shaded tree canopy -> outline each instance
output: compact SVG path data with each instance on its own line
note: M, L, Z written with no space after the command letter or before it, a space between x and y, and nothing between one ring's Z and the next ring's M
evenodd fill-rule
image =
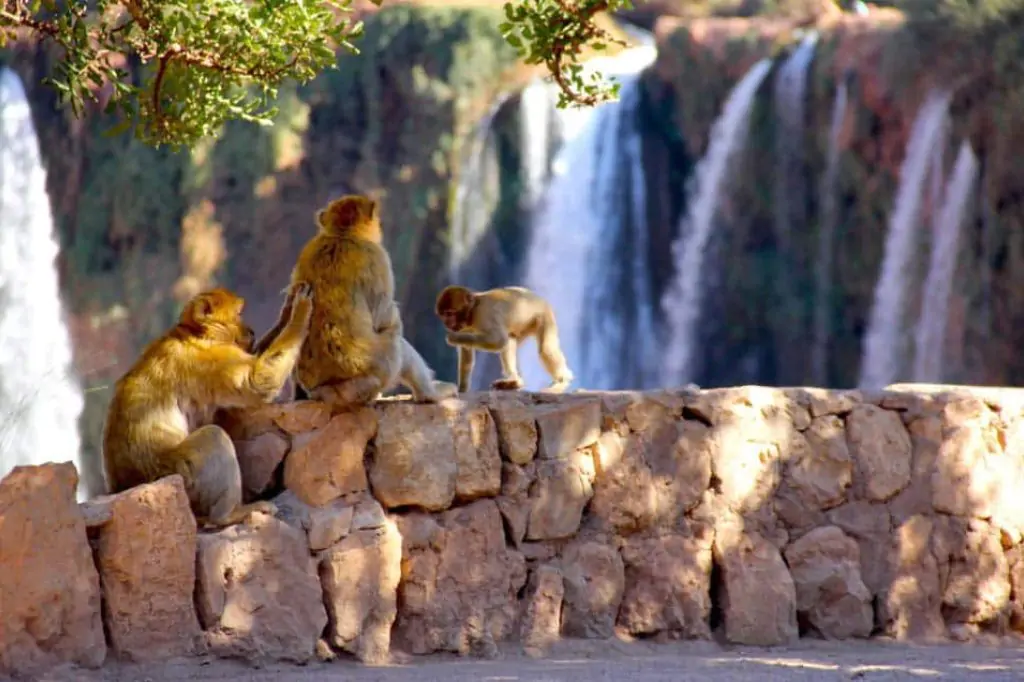
M285 79L307 82L323 70L337 65L336 49L356 53L362 23L353 19L352 0L4 0L0 4L0 47L19 37L32 36L52 42L62 50L62 58L47 81L79 117L87 100L97 100L101 92L109 112L119 113L122 121L113 132L132 131L139 138L152 145L190 146L219 130L230 119L269 125L275 112L272 103ZM571 103L593 105L614 96L617 88L602 83L598 74L584 72L578 60L585 47L599 50L616 40L594 22L600 12L631 8L632 0L511 0L505 4L501 33L528 64L544 64L561 90L560 107ZM128 69L134 61L142 68Z

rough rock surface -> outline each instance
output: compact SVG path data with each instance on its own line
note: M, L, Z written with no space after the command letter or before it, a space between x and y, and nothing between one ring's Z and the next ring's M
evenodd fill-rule
M618 617L619 624L633 635L657 634L661 632L677 634L689 639L705 639L710 637L708 618L711 610L710 589L713 533L710 528L701 526L697 536L665 535L656 538L627 540L621 551L625 569L625 590Z
M617 613L623 597L625 586L624 564L619 553L615 548L595 542L579 542L571 544L562 554L561 565L564 581L564 603L562 621L562 633L568 636L590 638L605 638L613 636Z
M101 600L99 580L86 535L86 526L74 500L79 477L72 463L15 467L0 483L0 675L36 675L55 665L72 663L88 667L99 667L103 662L107 652L100 612Z
M402 539L394 522L385 519L384 525L376 528L357 530L321 554L319 569L329 619L328 640L333 646L354 654L363 662L377 664L387 663L389 658L391 629L397 614L397 594L402 568Z
M181 476L173 475L110 497L106 502L110 510L110 520L98 528L95 553L104 599L104 617L112 653L122 659L141 661L185 655L195 650L199 627L193 599L196 582L196 525Z
M836 526L825 526L814 529L787 547L785 557L795 585L798 613L804 614L811 627L825 639L844 639L871 635L873 624L872 596L862 580L860 573L860 555L858 543Z
M745 645L786 645L801 633L826 638L866 637L875 631L910 640L989 640L1024 629L1024 390L913 386L871 393L753 387L731 389L596 393L481 393L419 406L402 399L386 399L366 412L332 417L323 404L265 406L220 417L237 443L288 443L283 466L266 465L264 495L277 485L278 473L291 466L292 489L275 496L277 519L258 514L237 527L200 535L198 604L215 653L252 658L336 658L340 649L369 663L387 662L392 646L410 652L496 653L496 641L517 637L528 654L543 655L557 637L708 638L713 624L727 641ZM166 657L193 650L196 528L177 477L79 505L107 593L103 610L113 654L129 658ZM90 648L84 660L68 645L87 633L86 599L70 586L86 583L54 582L66 618L43 632L28 610L15 613L31 636L15 647L0 639L0 665L92 664L102 647ZM12 531L38 515L11 504L0 518L0 537L47 563L64 561ZM41 525L73 544L67 520L43 515ZM0 577L4 599L21 599Z
M546 564L537 567L530 575L528 593L524 606L520 629L520 640L527 653L533 656L542 655L546 649L558 639L560 628L560 619L564 594L564 586L562 572L555 566Z
M523 555L507 547L500 513L494 500L480 500L435 516L418 513L407 514L397 519L403 542L402 582L400 588L400 608L393 636L413 653L428 653L434 651L451 651L489 656L496 653L496 642L512 633L518 614L517 596L527 577Z
M266 658L304 662L311 659L315 644L327 622L320 586L304 532L274 517L259 513L250 515L246 522L212 533L201 533L198 540L198 579L196 599L201 620L215 653L258 660Z
M364 408L355 412L338 414L322 429L297 436L292 446L292 451L286 460L284 470L284 485L306 503L313 506L321 506L340 496L361 492L367 489L367 479L363 461L367 444L377 431L377 415L373 409Z
M717 529L713 547L715 560L721 568L721 596L726 638L729 642L763 646L791 643L798 637L796 613L796 592L793 579L776 547L756 533L748 533L734 527L723 526Z
M455 498L458 463L456 456L454 431L446 409L440 405L419 405L396 403L381 408L382 416L375 443L375 449L369 473L375 496L387 508L414 506L430 511L438 511L448 508Z
M242 477L243 489L243 500L247 502L258 498L272 487L275 481L275 475L289 449L289 442L276 432L269 431L249 440L235 442L236 452Z

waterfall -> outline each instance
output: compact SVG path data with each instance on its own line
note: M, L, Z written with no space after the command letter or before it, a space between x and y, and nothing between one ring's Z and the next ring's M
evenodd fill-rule
M774 84L774 101L777 126L775 137L776 169L774 199L775 228L781 251L785 253L789 250L792 227L802 227L807 221L805 186L803 176L806 117L806 94L808 70L813 57L818 38L817 32L812 32L805 36L799 45L779 68Z
M861 389L880 389L898 379L903 355L903 319L915 252L915 238L920 216L920 210L933 149L942 144L950 101L950 92L932 91L922 106L915 119L900 172L900 182L893 211L890 217L880 277L877 282L864 344L859 385Z
M776 127L774 136L776 169L774 175L773 203L776 246L779 266L773 274L778 302L774 319L776 381L795 383L806 364L801 354L799 336L804 324L794 276L802 266L792 245L791 235L804 229L808 221L807 198L807 177L805 172L806 98L808 73L819 35L813 31L807 34L778 70L774 80L774 108Z
M84 405L82 391L74 374L71 341L63 316L55 260L59 252L37 139L28 102L21 81L13 71L0 68L0 349L0 475L4 476L17 465L72 461L82 477L78 421ZM80 482L79 495L84 496L84 487Z
M978 161L968 141L963 141L960 147L954 168L946 185L944 197L935 219L929 268L924 286L922 308L916 331L914 381L936 383L942 381L943 355L948 318L948 308L959 251L959 240L966 209L978 174Z
M813 338L811 364L811 374L816 385L825 387L828 383L828 346L831 333L831 304L835 233L838 220L838 185L840 152L839 140L847 108L849 78L845 76L838 84L831 115L826 166L821 193L821 216L818 251L815 270L815 304L813 320Z
M676 273L662 298L662 306L668 322L668 341L664 354L665 366L661 375L663 385L678 386L690 381L693 371L691 366L703 290L702 269L705 252L712 230L719 198L726 184L730 162L745 145L751 111L758 88L771 69L772 59L765 58L753 66L733 89L726 101L722 112L712 127L708 149L694 173L695 183L691 188L687 212L681 223L680 236L672 245Z
M639 75L657 56L654 44L648 44L586 62L585 70L597 70L621 84L620 100L591 108L552 109L564 142L551 163L552 177L533 214L526 263L525 284L552 303L558 324L562 348L575 375L574 389L640 388L652 370L642 362L654 358L653 304L647 279L644 189L636 114L640 93ZM520 370L528 389L536 390L551 383L538 359L534 342L520 348ZM625 358L624 345L638 343L641 348ZM539 83L529 86L552 93L554 85Z

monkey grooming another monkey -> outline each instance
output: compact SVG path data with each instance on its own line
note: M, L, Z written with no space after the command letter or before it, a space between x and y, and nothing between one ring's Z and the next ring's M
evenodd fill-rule
M174 474L182 475L193 512L202 525L224 526L236 523L252 511L274 512L274 505L266 501L243 505L241 475L233 442L221 427L209 423L216 408L257 406L272 400L282 388L294 366L307 333L312 311L311 291L309 285L297 285L292 292L288 321L262 352L250 354L253 332L241 319L245 300L226 289L216 289L198 294L185 305L177 325L147 347L130 370L116 384L104 426L103 443L104 466L109 492L115 493Z
M447 342L458 349L458 391L468 391L476 350L499 353L503 374L502 378L492 383L492 388L499 390L519 390L524 383L517 370L517 352L520 343L532 336L536 338L541 360L552 381L547 392L563 392L574 379L561 350L555 317L549 302L524 287L506 287L477 292L461 286L448 286L438 296L435 309L448 331Z
M363 195L348 195L332 201L315 215L319 231L303 248L292 274L292 286L301 281L312 284L314 298L311 331L301 350L295 373L296 385L310 398L327 402L338 408L367 404L397 384L407 385L418 402L434 402L455 392L455 386L434 380L434 374L420 355L403 336L403 325L394 297L394 278L390 257L383 247L378 202ZM287 316L287 300L281 318Z

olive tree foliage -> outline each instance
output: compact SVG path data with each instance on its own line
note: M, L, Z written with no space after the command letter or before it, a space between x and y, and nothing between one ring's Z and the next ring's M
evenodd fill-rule
M0 49L11 39L34 37L57 45L62 57L46 83L57 90L61 100L80 116L87 100L97 100L102 92L108 112L120 114L121 123L111 132L131 132L151 145L190 146L219 130L229 119L269 125L275 113L272 103L281 84L288 78L303 83L337 64L336 50L358 53L357 40L364 26L354 18L351 0L0 0ZM578 61L585 47L599 50L615 40L594 23L598 12L630 7L632 0L510 0L506 5L502 34L528 64L545 64L561 90L560 106L574 104L591 105L615 96L615 85L602 85L597 75L584 73Z

